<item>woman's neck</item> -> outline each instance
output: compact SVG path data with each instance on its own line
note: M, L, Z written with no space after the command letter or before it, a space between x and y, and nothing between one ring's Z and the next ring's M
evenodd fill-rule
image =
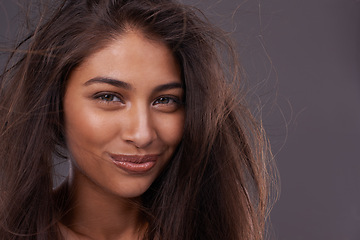
M123 199L110 193L106 192L94 183L90 181L87 177L81 174L73 173L74 175L60 187L68 189L66 195L71 198L64 216L61 220L62 226L60 225L62 232L68 232L69 239L87 239L108 240L112 239L116 240L127 239L140 239L143 234L146 225L140 213L139 209L140 199Z

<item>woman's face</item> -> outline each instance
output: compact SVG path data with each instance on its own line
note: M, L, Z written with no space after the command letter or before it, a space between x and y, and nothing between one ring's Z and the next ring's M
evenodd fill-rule
M182 137L185 116L183 102L184 91L181 80L179 67L170 50L162 43L150 40L135 32L129 32L89 57L77 68L73 71L68 80L64 101L65 128L67 145L73 161L74 178L78 185L86 184L98 187L106 191L122 197L136 197L145 192L172 157Z

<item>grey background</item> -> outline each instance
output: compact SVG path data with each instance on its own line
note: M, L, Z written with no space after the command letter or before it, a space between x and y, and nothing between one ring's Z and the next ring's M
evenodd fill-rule
M203 9L212 21L229 32L235 37L251 89L261 101L264 106L262 113L266 129L270 137L281 178L281 195L271 214L273 239L286 240L360 240L360 234L360 100L360 0L234 0L187 0L186 2ZM2 46L16 30L16 4L10 0L0 0L0 41Z

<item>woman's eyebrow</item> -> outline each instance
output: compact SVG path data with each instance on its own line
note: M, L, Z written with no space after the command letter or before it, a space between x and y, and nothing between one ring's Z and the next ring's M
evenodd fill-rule
M120 80L113 79L104 77L95 77L85 82L83 85L86 86L96 83L104 83L112 85L116 87L122 88L128 90L132 89L132 86L128 83L124 82Z
M153 92L159 92L172 89L179 88L183 88L183 84L182 84L178 82L173 82L169 83L157 86L154 90Z

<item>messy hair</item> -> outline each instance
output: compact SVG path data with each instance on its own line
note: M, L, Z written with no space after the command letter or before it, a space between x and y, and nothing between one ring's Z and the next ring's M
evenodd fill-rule
M241 79L236 52L226 34L212 25L198 10L171 0L61 0L48 17L44 15L31 32L14 50L1 76L0 103L0 239L62 239L57 223L63 214L64 208L53 195L53 156L66 157L57 149L66 149L63 118L63 99L69 74L88 57L125 33L130 28L139 31L145 36L164 43L172 52L180 67L185 91L185 123L183 137L175 154L168 165L147 191L143 194L141 210L148 222L145 239L183 240L198 239L257 240L263 238L268 207L270 185L269 170L271 155L261 122L253 117L247 105L244 92L240 91Z

